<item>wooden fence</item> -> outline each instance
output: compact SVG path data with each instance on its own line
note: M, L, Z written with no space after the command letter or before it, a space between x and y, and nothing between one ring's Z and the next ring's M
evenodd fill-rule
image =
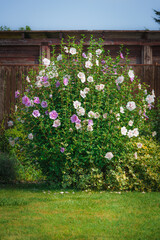
M0 65L0 124L5 116L6 120L8 117L15 108L15 91L18 90L21 92L23 92L25 88L26 81L23 81L30 69L35 69L39 66L37 65Z
M13 109L14 112L15 98L15 91L17 90L24 91L26 81L23 81L23 74L26 78L29 69L33 68L35 69L39 66L37 65L0 65L0 123L4 117L5 116L9 116L9 115ZM146 82L149 86L150 84L150 89L154 89L155 91L156 96L160 96L160 65L149 65L135 64L137 65L132 65L133 70L134 70L136 75L140 78L142 82Z

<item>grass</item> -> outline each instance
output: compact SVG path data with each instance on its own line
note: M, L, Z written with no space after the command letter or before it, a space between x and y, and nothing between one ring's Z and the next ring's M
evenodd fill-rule
M78 239L99 240L103 239L128 240L160 240L160 213L159 208L160 204L159 199L159 193L154 192L150 193L130 192L114 193L116 192L104 192L78 191L68 190L67 192L63 190L49 190L44 187L35 185L26 188L24 185L12 186L0 185L0 240L50 240L54 239L63 240L74 240Z

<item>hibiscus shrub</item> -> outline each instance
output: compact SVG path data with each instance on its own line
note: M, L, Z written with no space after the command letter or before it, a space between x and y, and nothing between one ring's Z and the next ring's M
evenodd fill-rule
M122 52L122 48L116 59L112 59L109 53L103 49L103 43L101 39L97 42L91 38L90 43L86 51L83 50L84 38L77 44L74 38L69 37L68 42L61 42L61 53L57 56L53 47L53 56L51 60L44 58L42 62L39 66L38 75L36 71L31 71L26 79L27 83L27 87L24 93L20 93L18 89L15 93L17 100L17 110L14 117L14 127L11 121L9 123L12 129L20 129L24 136L15 136L10 130L10 143L17 153L20 151L26 154L28 158L33 162L38 162L48 180L66 188L71 187L82 189L88 188L101 189L147 189L147 180L148 182L148 189L153 189L157 188L157 180L150 186L149 178L147 174L138 174L140 167L136 168L139 161L138 149L142 146L140 140L140 136L146 133L147 126L146 121L148 112L152 110L155 96L153 91L148 93L146 84L141 84L139 79L135 76L132 68L128 66L127 52ZM158 157L152 153L152 162ZM123 66L119 64L121 59L123 62ZM151 137L153 133L149 133Z

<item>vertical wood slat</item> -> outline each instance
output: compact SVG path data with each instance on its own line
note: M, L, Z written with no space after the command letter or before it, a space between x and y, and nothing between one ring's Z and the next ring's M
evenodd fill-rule
M11 98L10 107L11 107L10 111L11 113L14 112L15 98L16 84L16 73L18 72L18 68L17 66L13 66L11 69Z
M143 82L144 72L144 70L142 66L137 65L136 64L133 68L134 71L136 76L140 79L141 79L142 83Z
M154 90L155 88L155 93L156 97L159 96L160 96L160 64L159 66L155 66L155 76L154 74L155 80L154 78L155 82L155 87Z
M8 116L10 112L10 77L11 79L10 75L11 77L10 71L11 73L11 68L7 66L6 68L5 66L5 94L4 92L5 96L5 107L4 112L5 116Z
M22 91L22 75L23 71L22 73L23 69L22 71L21 69L18 65L18 70L16 74L16 92L18 90L21 94Z
M5 73L5 68L3 65L0 69L0 123L3 119L4 113L4 100L5 86L5 78L4 80Z
M146 83L151 87L149 88L153 88L154 83L153 74L153 67L148 65L146 66L144 66L144 79Z

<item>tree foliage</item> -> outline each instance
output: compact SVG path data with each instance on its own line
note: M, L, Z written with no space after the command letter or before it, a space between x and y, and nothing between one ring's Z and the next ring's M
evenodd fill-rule
M160 24L160 11L158 11L154 9L154 12L157 17L158 18L152 18L154 19L156 23Z
M0 26L0 31L11 31L10 27L8 27L4 25L4 26ZM21 27L18 30L22 30L22 31L31 31L31 27L27 25L25 27ZM17 30L17 29L16 30Z

